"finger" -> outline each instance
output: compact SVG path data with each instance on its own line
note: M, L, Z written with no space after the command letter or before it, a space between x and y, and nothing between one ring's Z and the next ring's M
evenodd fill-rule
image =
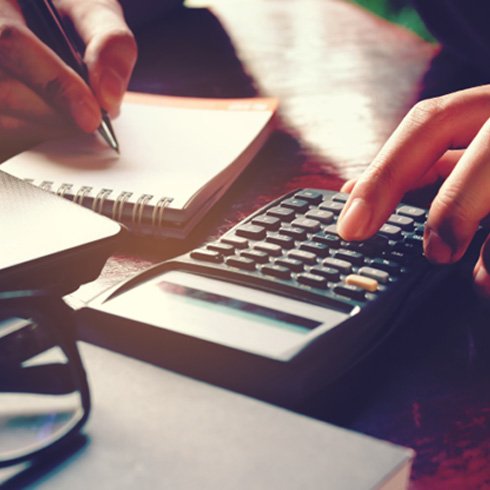
M0 18L14 23L23 24L24 20L20 7L16 0L3 0L0 4Z
M482 295L490 298L490 235L489 235L483 245L481 249L480 256L478 260L474 269L474 281L477 289Z
M421 188L435 183L440 180L445 180L450 174L464 153L464 150L448 150L439 160L435 162L433 166L429 168L427 172L416 182L414 184L413 188Z
M41 124L34 122L30 119L27 119L4 114L0 114L0 134L2 138L2 148L10 143L21 144L25 146L29 146L40 142L49 139L57 138L63 135L69 134L75 132L75 127L64 124L52 125Z
M459 260L466 250L482 219L490 213L490 195L489 191L490 175L490 147L488 143L490 136L490 118L483 126L439 190L431 205L424 233L424 250L428 259L437 263L449 263Z
M65 115L73 119L80 128L87 132L93 132L99 126L101 117L99 105L87 84L52 51L37 38L27 27L12 20L3 18L0 22L0 66L6 71L29 87L48 103Z
M63 117L43 100L37 94L24 84L4 73L0 69L0 113L22 119L26 119L38 124L49 126L67 124L68 120Z
M91 86L101 106L109 112L117 111L127 87L137 56L137 49L134 37L125 22L121 6L116 0L100 0L94 1L64 0L59 3L61 8L73 21L75 26L86 46L85 59L89 72Z
M418 181L414 183L413 189L420 188L433 184L442 179L446 179L453 169L463 154L464 150L448 150ZM344 183L340 190L342 192L351 193L358 179L350 179Z
M343 184L340 190L341 192L350 193L354 187L357 181L357 179L350 179Z
M345 239L358 240L366 238L374 233L385 221L405 192L412 187L444 154L449 148L466 148L486 120L490 111L490 85L454 93L448 96L421 102L407 115L384 146L373 162L358 180L340 216L338 226L339 231Z
M0 138L2 142L0 146L0 161L3 161L12 156L31 147L36 144L46 140L57 138L70 133L74 130L74 126L63 125L51 126L44 124L38 124L28 119L24 119L4 114L0 114Z

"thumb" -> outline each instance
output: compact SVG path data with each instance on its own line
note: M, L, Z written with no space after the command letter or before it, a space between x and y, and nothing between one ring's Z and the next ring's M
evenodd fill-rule
M133 35L125 22L123 11L117 0L60 0L59 5L60 11L70 18L86 46L84 60L88 68L90 85L100 105L111 114L117 113L123 96L126 90L137 56L137 46Z

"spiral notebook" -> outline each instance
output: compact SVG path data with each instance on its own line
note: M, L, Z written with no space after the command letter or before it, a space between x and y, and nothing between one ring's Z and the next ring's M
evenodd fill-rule
M97 134L77 136L43 143L14 157L0 165L0 169L13 175L121 222L134 232L177 238L184 238L204 215L219 199L249 163L266 140L272 128L277 101L271 98L231 99L210 99L188 98L129 93L124 100L120 117L114 120L114 127L120 143L121 152L118 156Z

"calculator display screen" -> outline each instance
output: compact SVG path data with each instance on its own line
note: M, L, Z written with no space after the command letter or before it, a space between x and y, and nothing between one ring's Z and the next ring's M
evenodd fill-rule
M173 283L174 282L161 281L158 286L167 293L185 297L189 301L200 304L201 307L215 310L218 309L229 309L234 310L234 314L247 318L257 320L259 316L261 321L278 327L310 330L320 326L322 322L313 320L275 309L246 301L215 293Z
M106 300L100 307L107 313L156 327L164 332L172 332L279 360L289 360L314 338L334 328L349 317L348 313L311 304L247 286L176 270L170 270L158 275Z

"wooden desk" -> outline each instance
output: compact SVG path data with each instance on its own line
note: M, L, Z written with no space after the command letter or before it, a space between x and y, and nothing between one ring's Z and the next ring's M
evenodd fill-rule
M261 94L279 96L281 105L281 126L252 165L185 243L158 243L129 239L109 261L100 279L78 291L79 297L84 298L153 264L220 234L249 213L272 199L294 188L307 186L337 189L345 179L359 174L417 97L422 76L437 49L404 30L389 24L344 1L330 0L216 0L198 4L213 5L213 11L202 8L181 10L138 33L141 54L131 89L165 94L234 97ZM471 330L478 321L468 305L475 299L459 282L453 281L428 307L423 316L414 318L388 364L381 365L369 386L370 393L342 423L350 428L414 448L417 452L411 489L490 488L490 401L488 385L488 369L475 352Z

